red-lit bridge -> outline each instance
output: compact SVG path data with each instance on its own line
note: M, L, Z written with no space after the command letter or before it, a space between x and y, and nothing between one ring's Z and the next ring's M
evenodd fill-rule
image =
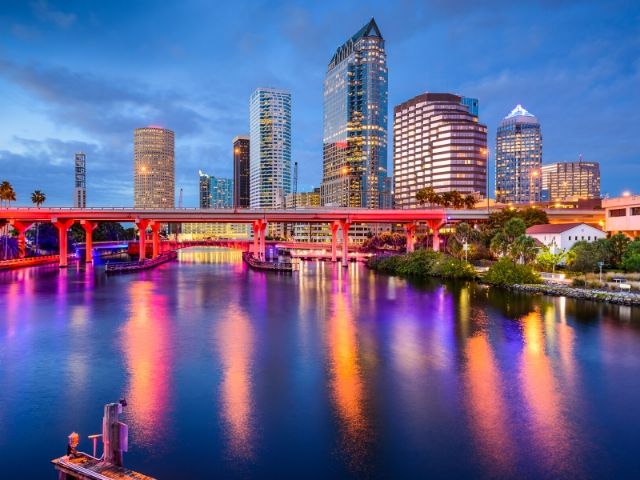
M160 255L160 225L168 223L251 223L253 230L253 251L263 258L265 253L266 229L268 223L325 223L329 225L332 236L331 242L332 260L337 261L338 230L341 234L342 261L345 266L348 260L349 228L354 223L364 223L403 224L407 235L407 251L412 251L415 243L415 232L418 224L427 225L433 238L432 244L435 251L439 249L439 230L447 222L487 220L489 212L484 209L463 210L439 209L384 210L337 208L297 209L147 209L122 208L37 208L15 207L0 209L0 222L8 222L17 231L20 254L24 256L26 243L25 232L34 222L50 222L58 228L60 251L67 252L67 231L76 222L80 222L86 233L86 262L92 262L92 231L101 221L134 222L139 230L140 258L146 258L147 229L151 229L152 257ZM597 223L604 219L602 210L559 209L546 211L550 218L558 223L581 221ZM60 266L64 268L67 264L67 255L60 255Z

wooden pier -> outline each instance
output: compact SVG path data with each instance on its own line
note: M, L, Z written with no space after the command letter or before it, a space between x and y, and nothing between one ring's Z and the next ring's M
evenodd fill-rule
M123 273L134 272L149 269L177 258L177 251L168 251L152 259L144 259L139 261L129 262L107 262L105 266L105 273Z
M78 480L155 480L154 478L131 470L124 467L111 464L102 461L87 454L82 454L82 456L77 458L72 458L65 456L54 459L52 462L58 472L58 480L67 480L71 479Z
M252 269L285 273L290 273L298 270L299 266L298 262L281 262L265 261L257 259L251 252L243 252L242 258Z

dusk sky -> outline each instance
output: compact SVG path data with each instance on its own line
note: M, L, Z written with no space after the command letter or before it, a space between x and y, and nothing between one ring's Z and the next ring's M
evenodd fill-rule
M597 2L561 0L531 1L361 1L329 0L318 3L287 1L217 2L198 0L164 1L0 0L0 180L9 180L16 189L19 204L27 204L34 188L48 193L47 205L72 205L74 152L87 152L88 206L129 206L133 204L133 128L157 124L173 129L176 135L176 189L184 188L184 206L198 206L198 169L217 176L232 176L231 140L235 135L248 133L248 105L250 93L259 85L290 89L293 103L292 156L300 167L299 192L320 185L322 170L322 98L325 69L336 48L374 16L385 39L389 70L389 163L392 167L392 107L424 91L449 92L480 98L480 121L488 125L492 180L494 173L495 127L518 102L539 118L544 136L543 163L585 159L601 162L603 194L617 195L627 188L640 194L640 4L639 0Z

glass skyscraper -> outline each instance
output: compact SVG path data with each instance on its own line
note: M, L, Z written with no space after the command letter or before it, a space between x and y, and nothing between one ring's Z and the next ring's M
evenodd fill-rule
M249 208L250 204L250 142L249 137L243 136L236 136L233 140L234 189L233 196L233 204L235 208Z
M75 153L75 171L74 207L77 208L86 208L86 156L83 152Z
M378 208L388 204L387 158L388 88L388 74L384 41L375 20L371 19L366 25L339 47L329 62L324 84L323 178L321 186L321 203L326 206Z
M286 194L291 192L291 94L284 90L269 88L257 88L251 96L250 104L250 208L269 208L284 207Z
M521 105L517 105L503 120L497 130L496 147L496 201L502 203L523 203L540 201L541 195L542 135L540 125L536 117L524 109Z
M574 201L600 198L600 168L598 162L586 162L581 159L576 162L560 162L542 166L542 200L555 202L558 201Z
M199 170L200 200L200 208L233 208L233 180L226 178L220 178L209 175Z

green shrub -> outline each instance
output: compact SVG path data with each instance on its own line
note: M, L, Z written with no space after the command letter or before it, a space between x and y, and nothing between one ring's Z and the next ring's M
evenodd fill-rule
M499 285L532 284L541 283L540 276L528 265L524 265L516 264L508 258L504 257L490 267L482 279L487 283L495 285Z
M472 265L468 262L464 260L442 255L434 264L431 270L432 275L445 278L466 279L472 279L476 277L476 272Z
M432 269L435 262L444 255L428 250L419 250L403 256L403 261L399 263L396 273L399 275L417 277L425 277L431 275Z
M586 287L586 280L579 278L574 278L571 283L572 287Z

